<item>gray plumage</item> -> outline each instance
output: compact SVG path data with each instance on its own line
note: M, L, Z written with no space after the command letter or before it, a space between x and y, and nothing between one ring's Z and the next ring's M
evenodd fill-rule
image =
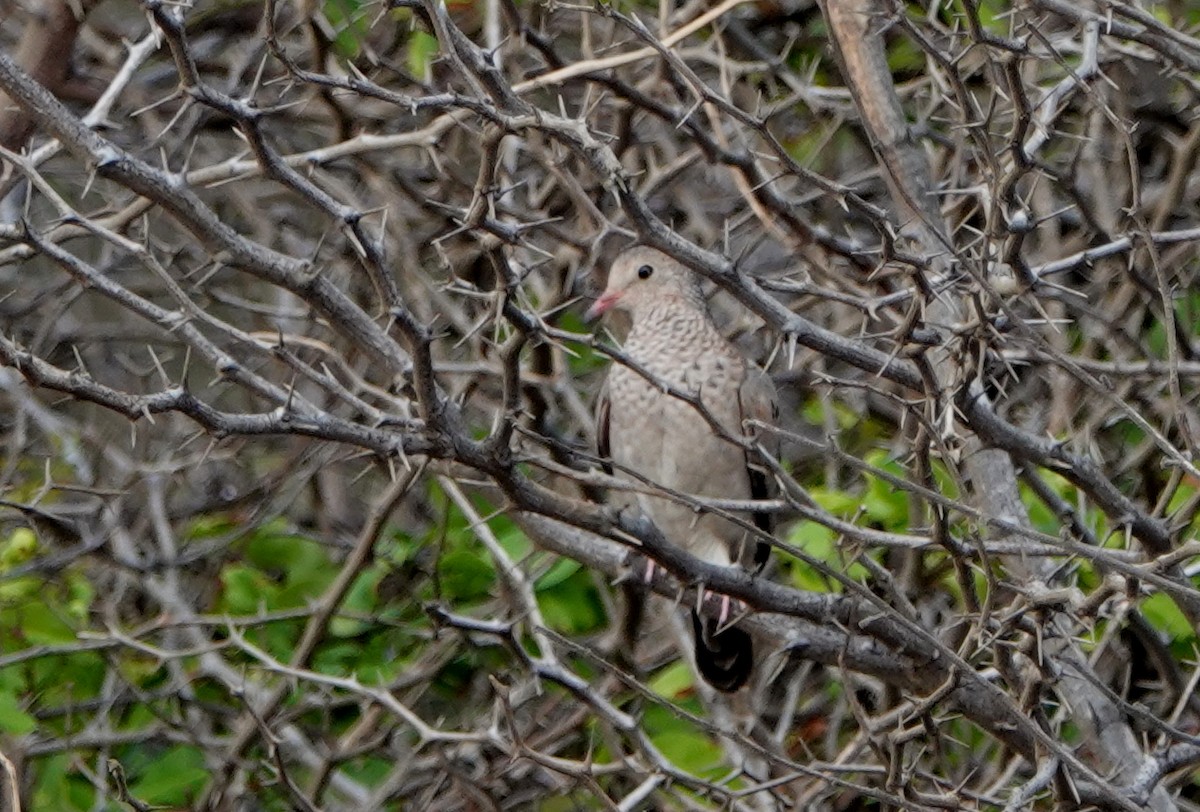
M613 264L606 289L589 313L592 317L611 309L625 310L633 321L622 351L657 380L700 399L707 416L689 402L673 395L632 368L618 363L612 365L597 411L597 433L601 456L624 468L673 491L696 496L735 499L766 498L768 478L752 465L744 448L715 432L713 422L732 438L746 436L745 419L774 420L776 391L768 376L745 359L719 332L710 317L697 278L677 261L650 247L638 246L623 252ZM680 501L648 494L630 495L669 540L709 563L760 568L769 549L737 524L708 512L699 513ZM746 682L752 670L753 656L750 636L736 627L718 631L715 619L694 618L697 666L704 678L720 690L734 691ZM770 514L754 514L757 527L770 532Z

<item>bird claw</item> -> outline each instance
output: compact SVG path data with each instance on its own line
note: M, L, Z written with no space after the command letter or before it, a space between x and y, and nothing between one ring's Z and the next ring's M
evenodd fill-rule
M729 624L732 615L734 619L739 618L749 611L749 607L743 600L734 598L726 594L720 594L713 592L702 586L699 593L699 602L701 606L710 596L719 597L720 609L717 619L717 632L723 631ZM736 605L737 609L734 614L729 610Z
M724 626L728 618L730 602L730 596L722 594L721 599L721 609L718 618L718 627Z

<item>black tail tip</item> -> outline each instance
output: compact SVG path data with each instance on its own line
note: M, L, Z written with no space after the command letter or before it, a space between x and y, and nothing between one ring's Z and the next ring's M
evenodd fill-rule
M748 633L738 628L730 628L717 633L715 620L702 620L693 612L693 624L695 635L695 660L701 676L715 689L727 693L735 692L747 682L753 670L753 650L752 639Z

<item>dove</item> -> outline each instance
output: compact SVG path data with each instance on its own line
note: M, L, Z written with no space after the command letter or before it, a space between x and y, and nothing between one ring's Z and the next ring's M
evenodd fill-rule
M615 475L637 484L624 498L652 521L668 541L708 563L760 571L770 548L744 526L708 511L701 512L675 497L653 493L637 477L671 491L688 496L744 500L767 498L769 479L738 441L748 437L747 419L772 423L776 416L776 390L768 375L745 358L720 332L710 316L698 277L684 265L653 247L638 245L627 249L613 261L605 290L586 313L590 321L612 310L626 312L632 324L621 351L653 379L624 363L612 363L596 409L598 453ZM746 631L727 625L730 598L723 596L719 618L703 617L693 610L694 656L698 673L718 691L733 692L745 685L754 670L753 640ZM750 518L760 530L771 533L771 514L756 511ZM686 394L699 401L700 408L667 389Z

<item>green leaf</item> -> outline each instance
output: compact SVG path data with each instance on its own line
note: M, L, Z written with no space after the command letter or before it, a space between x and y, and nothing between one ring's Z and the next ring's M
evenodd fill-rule
M354 641L342 642L322 645L314 659L313 665L316 671L323 673L344 675L348 673L355 673L361 681L366 681L366 677L360 673L357 667L362 652L360 646Z
M422 654L421 642L410 636L404 636L399 639L390 631L335 643L322 644L313 660L313 668L322 673L341 675L354 674L361 683L368 685L387 684L403 673L407 664Z
M20 527L13 531L10 535L0 546L0 572L4 572L32 558L36 553L38 545L36 534L30 528Z
M187 541L192 541L219 538L237 532L238 526L228 516L220 514L198 516L192 521L185 532L184 537Z
M534 546L527 536L506 517L500 516L494 518L487 523L495 534L500 545L512 560L521 561L532 552Z
M604 609L593 580L587 572L577 565L569 576L553 586L539 589L537 593L537 600L548 623L557 631L570 635L586 633L600 628L606 621Z
M72 619L83 622L88 619L91 606L95 596L95 589L85 576L72 572L67 579L67 586L68 596L64 607L66 612Z
M350 613L365 615L371 615L376 609L376 589L384 574L383 567L372 567L358 576L354 581L343 602L342 609ZM330 624L330 632L337 637L351 637L364 633L375 625L368 620L339 616L333 618Z
M178 746L155 758L145 769L137 780L131 784L130 793L143 802L159 805L184 806L198 793L208 779L209 772L205 767L202 753L198 748Z
M547 572L537 580L536 587L539 590L549 589L554 587L571 577L575 573L581 569L581 565L572 559L562 558L553 564Z
M404 531L398 528L391 528L387 537L378 545L376 560L385 561L396 568L410 560L422 549L421 543L407 535Z
M17 735L23 735L31 732L36 729L37 723L34 717L25 712L15 696L9 693L0 693L0 730Z
M1142 602L1141 608L1148 621L1156 628L1170 636L1173 642L1195 638L1195 631L1186 617L1168 595L1160 592L1150 596Z
M72 812L93 809L95 792L92 787L71 768L70 760L78 757L77 754L58 754L41 761L36 776L31 810L55 810L55 812Z
M832 409L834 420L838 428L844 431L853 428L862 421L862 416L844 404L836 400L813 396L806 401L802 407L801 413L805 421L815 426L825 426L826 408ZM807 134L807 138L812 139L812 145L814 149L825 144L825 135L817 130ZM802 149L805 142L797 142L797 149Z
M987 31L1003 36L1010 34L1011 25L1008 18L1010 10L1007 4L989 0L985 0L977 5L978 18L980 23Z
M1179 519L1191 519L1191 524L1194 529L1196 522L1200 521L1200 517L1188 514L1183 514L1176 517L1175 514L1182 509L1190 505L1196 493L1196 484L1191 477L1184 477L1173 495L1167 507L1167 514Z
M661 696L670 699L675 699L691 692L694 686L692 670L687 663L682 660L678 660L658 672L648 683L650 689Z
M0 604L15 605L22 605L38 597L44 586L44 581L40 578L33 576L24 576L0 582Z
M262 570L280 572L289 584L320 580L330 576L331 559L326 550L311 539L267 526L254 533L248 541L244 554L247 561Z
M809 496L821 507L827 511L836 515L843 516L852 515L857 509L860 504L860 499L857 495L841 490L831 490L821 487L808 489Z
M840 567L834 541L836 535L828 528L813 521L802 521L795 524L789 531L788 542L814 559ZM798 588L812 592L821 592L840 591L840 585L830 583L828 578L808 563L792 558L789 562L794 585Z
M285 609L303 606L325 588L335 575L336 569L326 549L310 539L287 531L283 524L277 522L255 529L244 542L243 562L226 566L221 576L226 588L223 598L223 609L234 614L253 614L263 607L270 609Z
M334 45L339 54L350 59L356 58L361 51L362 43L368 32L361 4L358 0L329 0L324 5L325 15L336 31Z
M21 607L16 614L19 619L19 629L26 641L34 645L43 644L49 645L71 643L76 641L75 631L67 624L59 613L53 610L49 603L31 603Z
M877 475L866 474L867 487L861 502L868 517L889 530L906 530L908 525L908 498L906 492ZM866 462L875 468L903 478L905 472L884 452L878 450L866 454Z
M478 600L488 596L496 576L490 563L477 554L466 550L451 550L442 556L438 567L443 592L447 598L462 600Z
M887 60L889 69L893 72L914 72L919 71L925 66L925 54L911 39L904 37L896 40L887 51Z
M414 31L410 37L408 42L407 65L410 72L415 78L424 81L429 78L429 67L439 52L439 44L436 37L421 31Z
M659 706L648 707L644 715L644 726L653 742L668 759L683 770L706 777L712 777L721 771L722 750L710 737L687 721L673 715L666 709Z
M273 602L272 598L276 590L262 574L252 568L236 565L225 567L221 574L221 580L224 587L220 603L221 610L230 614L237 615L256 614L262 606L271 606Z

